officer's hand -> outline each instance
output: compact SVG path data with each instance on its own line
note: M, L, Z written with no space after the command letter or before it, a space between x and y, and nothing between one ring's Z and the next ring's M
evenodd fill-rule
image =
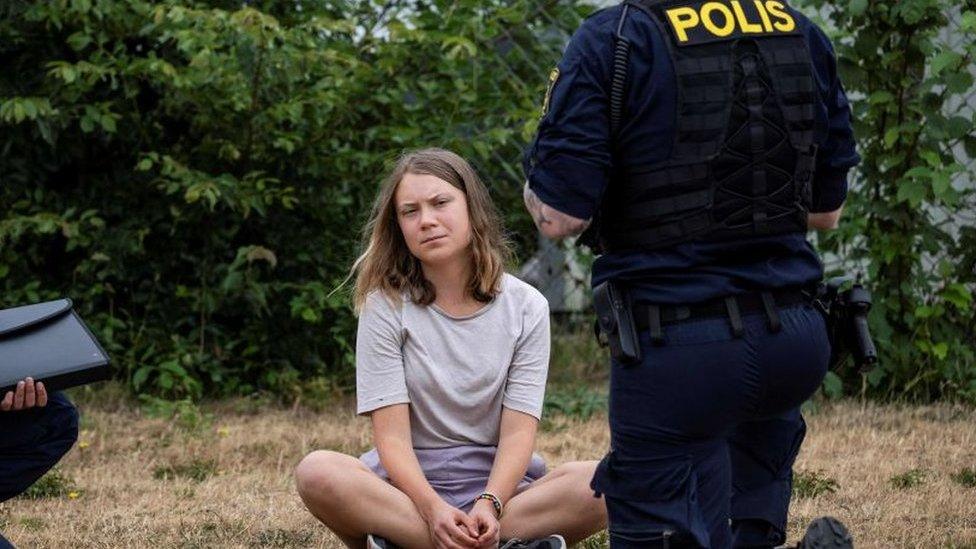
M42 382L35 383L33 379L29 377L24 380L19 382L14 391L8 391L0 403L0 411L18 411L35 407L42 407L46 406L48 399L46 390Z

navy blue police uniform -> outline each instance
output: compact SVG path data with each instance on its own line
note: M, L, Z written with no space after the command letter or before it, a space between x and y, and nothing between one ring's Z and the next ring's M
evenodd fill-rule
M587 19L574 35L550 81L536 139L524 158L529 188L548 206L578 219L594 219L593 244L603 250L593 264L592 286L608 281L623 285L631 298L642 355L637 365L612 359L610 390L611 450L598 467L591 486L607 500L611 547L770 547L784 542L793 464L806 431L798 406L816 390L825 374L830 351L823 319L799 292L823 278L821 259L806 238L807 213L838 210L847 196L847 171L857 164L848 102L838 77L833 47L820 28L782 2L769 0L661 1L643 0L603 9ZM621 38L626 42L626 86L614 85L614 56L621 57ZM619 119L611 106L613 93L620 98Z
M0 503L23 492L59 461L78 439L78 411L63 393L52 392L46 406L17 411L0 411L0 484ZM0 534L0 549L12 547Z

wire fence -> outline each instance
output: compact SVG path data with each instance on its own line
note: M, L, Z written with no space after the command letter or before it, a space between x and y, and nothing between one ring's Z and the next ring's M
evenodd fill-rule
M492 92L504 96L528 97L533 109L540 114L548 76L559 60L572 34L584 20L585 16L611 2L563 2L535 2L525 20L527 24L522 28L502 28L498 35L482 35L477 38L479 49L489 54L477 62L485 64L484 72L500 71L500 76L495 78ZM587 311L589 300L589 253L577 248L571 241L556 243L535 235L534 253L522 262L518 275L539 289L549 301L551 311L559 315L573 314ZM490 150L490 166L483 162L474 161L479 173L498 173L498 167L502 168L502 180L495 179L493 183L506 187L503 193L521 195L525 179L520 165L523 153L530 144L534 132L535 120L508 120L510 129L519 137Z
M940 35L939 41L952 51L964 53L971 34L961 30L964 24L961 10L957 8L948 13L948 26ZM939 218L951 225L953 235L958 236L958 229L964 226L976 226L976 193L969 193L963 206L955 210L940 208L938 212ZM960 190L976 190L976 159L968 153L961 139L951 144L956 160L966 167L953 181L953 185ZM946 111L972 120L976 109L976 85L968 93L954 98L947 106ZM976 79L976 63L971 62L965 69Z

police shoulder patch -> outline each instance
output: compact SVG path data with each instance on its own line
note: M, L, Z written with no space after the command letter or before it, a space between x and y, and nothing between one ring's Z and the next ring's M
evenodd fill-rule
M777 0L703 0L696 2L678 2L661 5L659 9L664 23L669 29L677 45L682 46L698 45L747 37L794 35L798 33L797 21L784 2Z
M542 106L541 117L545 117L550 108L551 96L556 83L560 75L559 67L554 67L551 71L549 75L547 86Z

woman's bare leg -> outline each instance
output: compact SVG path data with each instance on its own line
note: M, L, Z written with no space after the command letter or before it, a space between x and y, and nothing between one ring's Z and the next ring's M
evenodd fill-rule
M329 528L350 548L360 549L364 547L366 533L377 534L405 548L424 548L433 547L426 523L409 497L379 477L356 458L340 453L328 451L314 451L304 458L296 468L295 474L298 491L306 506L313 515Z
M569 544L576 543L605 528L607 523L607 513L603 497L596 498L589 486L598 461L566 463L557 467L510 500L505 508L501 523L501 539L535 539L554 534L561 534Z

